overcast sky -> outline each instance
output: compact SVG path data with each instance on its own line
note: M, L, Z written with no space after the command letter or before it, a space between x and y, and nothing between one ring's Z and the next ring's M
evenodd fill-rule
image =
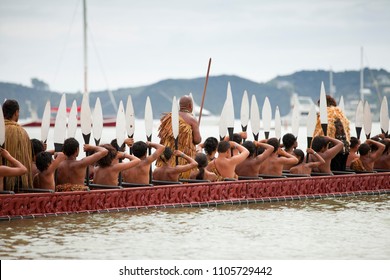
M335 71L356 70L360 68L360 47L364 46L366 66L390 70L390 0L354 1L350 0L322 1L296 0L292 1L276 0L241 0L237 1L219 0L160 1L120 0L88 0L87 5L89 40L89 90L116 89L122 87L146 85L167 78L192 78L206 76L208 58L213 58L210 75L233 74L259 82L265 82L279 75L289 74L301 70L331 69ZM48 83L52 89L66 92L81 91L83 86L82 4L82 0L0 0L0 81L30 85L30 78L36 77Z

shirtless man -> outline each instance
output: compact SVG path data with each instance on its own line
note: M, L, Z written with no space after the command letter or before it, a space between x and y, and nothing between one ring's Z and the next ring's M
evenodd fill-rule
M297 139L293 134L289 133L287 133L282 137L282 141L284 149L286 152L292 155L294 155L293 151L297 148L298 142L297 144ZM289 169L295 165L284 165L283 170L291 170Z
M350 165L352 161L359 158L359 156L357 153L358 150L360 146L360 140L355 137L351 137L350 140L350 149L347 160L346 165L347 168L350 168Z
M1 158L6 159L10 165L11 166L1 165L0 168L0 191L4 191L3 178L6 177L20 176L27 173L27 168L21 163L13 157L10 155L8 151L0 147L0 154Z
M358 151L360 155L359 159L352 162L351 163L351 169L360 171L359 169L355 168L354 164L355 162L360 160L360 162L363 167L363 171L373 171L375 161L376 161L380 158L382 154L385 149L385 145L379 142L375 141L371 139L367 139L365 143L361 144ZM376 146L377 150L373 151L372 150L371 145Z
M99 146L105 148L108 152L108 154L97 161L97 165L95 166L93 183L95 184L115 186L118 185L118 176L120 172L133 167L140 163L140 159L132 155L128 154L124 152L119 152L110 144L104 144ZM123 162L119 162L119 159L128 159L131 161Z
M383 169L390 170L390 140L389 138L385 138L380 142L385 145L385 149L382 154L380 158L374 163L374 168L379 169Z
M343 142L337 139L326 136L315 136L312 141L312 149L316 152L323 158L325 162L317 167L313 168L313 171L317 172L326 173L331 173L331 160L342 150L344 146ZM313 162L318 161L311 156L309 156L309 162ZM329 143L333 144L333 148L328 148Z
M49 189L55 191L55 181L54 174L60 163L66 160L66 156L61 152L55 153L55 161L52 160L52 153L43 151L37 154L36 157L36 162L38 173L34 176L33 183L34 188Z
M149 184L150 180L149 174L151 165L164 151L165 147L160 144L149 142L138 141L133 144L132 149L133 155L140 159L140 162L135 166L131 168L127 169L122 172L122 176L123 182L145 184ZM153 154L147 157L147 152L148 148L154 148L155 150Z
M164 164L160 167L156 167L153 173L153 179L156 180L169 181L173 181L177 182L179 179L179 175L184 172L188 171L196 167L197 167L198 163L192 158L188 156L179 150L175 150L172 154L172 150L168 147L166 147L163 154L159 157ZM170 166L168 163L172 157L172 155L184 158L188 163L184 165Z
M325 163L325 160L316 152L312 149L311 148L307 148L307 154L310 154L317 159L317 161L309 162L308 163L304 162L305 157L303 151L299 149L294 149L293 153L298 159L299 160L298 164L290 168L290 173L293 174L306 174L310 175L312 171L312 169L319 166L320 165Z
M258 176L261 163L265 161L272 153L274 149L272 145L266 144L266 140L261 140L264 142L260 142L254 141L255 142L247 141L242 144L249 152L248 157L241 163L237 165L235 171L238 176L251 176L253 177ZM256 156L256 147L261 147L265 149L264 152Z
M218 140L214 137L209 137L203 142L205 143L200 143L197 147L197 152L200 153L202 152L202 148L203 149L206 155L208 162L212 161L215 157L216 152L217 154Z
M235 173L236 166L245 160L248 156L249 152L246 148L239 144L233 141L220 141L218 147L218 157L209 163L206 169L213 172L218 176L219 182L225 178L237 178L238 177ZM231 149L238 149L239 154L231 156Z
M86 144L83 146L85 152L92 152L94 153L79 160L76 159L79 154L79 142L74 138L69 138L64 141L63 151L67 158L65 161L61 162L57 169L57 174L56 191L66 190L70 188L73 190L77 188L81 188L84 184L87 166L94 165L98 160L102 158L108 154L108 150L102 147ZM59 187L59 185L65 185L66 183L70 187Z
M273 146L273 151L271 155L261 164L262 170L261 169L261 174L269 175L280 176L282 175L284 165L294 165L298 163L298 159L294 156L288 153L281 148L280 149L279 140L276 138L270 138L266 143L272 146Z

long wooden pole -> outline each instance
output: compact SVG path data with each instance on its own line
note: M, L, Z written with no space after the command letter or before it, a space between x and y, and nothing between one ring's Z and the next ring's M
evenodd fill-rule
M208 82L209 75L211 64L211 59L212 61L211 57L209 60L207 74L206 73L206 78L205 82L204 89L202 97L201 105L199 115L198 124L199 126L201 121L202 111L203 109L205 96Z

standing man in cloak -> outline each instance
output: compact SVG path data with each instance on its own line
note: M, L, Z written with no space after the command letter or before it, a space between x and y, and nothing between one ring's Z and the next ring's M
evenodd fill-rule
M197 121L192 114L193 110L193 105L192 98L187 95L180 97L179 104L180 109L179 112L179 126L178 147L177 149L185 153L188 157L194 158L196 154L196 145L202 141L199 129L199 125ZM175 143L172 130L172 122L171 113L168 113L161 118L161 122L159 128L159 132L158 136L160 139L160 144L175 150ZM181 178L189 178L191 170L181 174ZM187 161L183 158L179 157L179 165L187 164ZM175 164L175 157L172 157L169 162L169 165L174 166ZM159 158L156 163L156 166L162 166L162 160Z
M32 176L31 172L32 156L32 149L30 139L26 131L18 124L19 116L19 105L17 101L9 99L4 102L2 107L5 125L5 147L12 156L27 168L27 173L18 177L9 177L5 178L4 190L18 191L21 188L32 188ZM6 164L10 167L10 162Z

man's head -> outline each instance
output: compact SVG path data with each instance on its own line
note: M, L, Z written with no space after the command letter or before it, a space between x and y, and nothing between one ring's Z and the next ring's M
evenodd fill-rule
M101 167L107 167L111 165L113 160L115 159L118 151L110 144L104 144L99 146L102 147L108 150L108 154L99 160L97 161L97 165Z
M294 149L293 153L296 158L297 156L298 161L299 160L298 164L301 164L303 162L304 158L304 152L300 149Z
M209 137L205 140L204 145L204 149L206 153L206 154L210 155L217 150L218 144L218 140L214 137Z
M256 152L256 148L255 144L251 141L246 141L242 144L249 152L249 156L247 157L252 157L255 153Z
M218 145L218 146L217 150L219 154L227 152L230 148L230 143L227 141L220 141Z
M371 148L369 144L365 143L364 143L360 145L358 151L361 157L362 156L368 155L368 154L371 150Z
M242 136L240 134L236 133L234 133L233 136L232 141L237 142L235 143L241 144L242 142Z
M292 134L290 133L288 133L284 135L282 139L283 144L286 150L288 150L292 148L296 148L297 146L297 141L296 137Z
M139 158L146 156L147 152L147 148L148 148L146 143L142 141L138 141L134 143L132 147L133 155Z
M351 137L350 138L350 147L351 149L356 148L358 148L360 144L360 140L357 138L353 136Z
M19 118L19 105L17 101L12 99L9 99L4 102L2 107L3 113L5 119L10 120L17 122Z
M189 110L187 111L192 112L193 108L192 99L190 96L186 95L184 96L182 96L179 101L180 110Z
M32 156L33 158L41 152L43 152L45 150L42 141L39 140L34 138L34 139L29 140L31 141L32 151Z
M270 138L269 140L268 138L267 144L268 144L274 147L274 149L273 153L276 153L278 150L280 146L279 141L277 138Z
M75 155L78 156L79 150L79 142L74 138L69 138L64 141L63 149L63 153L68 157Z
M317 136L313 138L311 145L312 145L312 149L316 152L320 152L324 149L326 149L329 142L328 142L324 136Z
M38 153L36 156L36 165L39 171L42 172L46 170L48 168L52 161L52 155L48 152L43 151L43 152Z
M117 142L117 139L113 139L110 144L118 151L124 152L125 150L125 143L122 144L120 148Z
M160 156L161 160L166 163L170 160L173 154L173 153L170 147L165 147L163 154Z

